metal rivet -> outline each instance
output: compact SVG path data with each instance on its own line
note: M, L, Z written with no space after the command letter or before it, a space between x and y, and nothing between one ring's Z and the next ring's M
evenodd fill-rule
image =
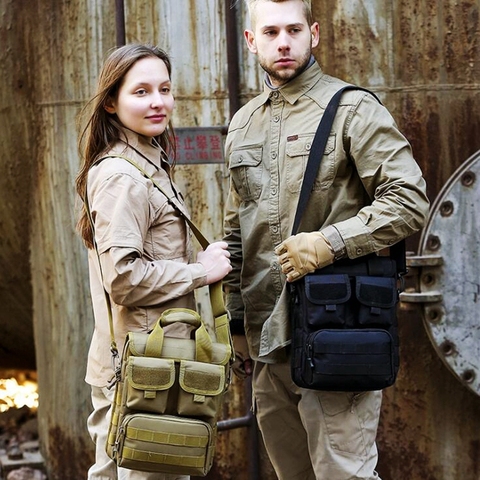
M442 352L445 356L450 356L454 354L455 352L455 347L454 343L448 340L445 340L440 346L440 348Z
M441 245L441 243L439 237L434 235L430 235L428 238L427 243L427 248L430 250L435 251L439 249Z
M462 185L468 187L472 186L475 181L476 181L476 177L475 173L471 171L467 171L462 175L461 180Z
M476 375L475 371L471 369L467 369L462 373L461 377L464 382L469 384L473 383L476 377Z
M447 217L452 215L454 210L454 207L452 202L450 201L446 201L442 203L440 207L440 213L442 217Z
M435 324L440 323L440 321L442 317L440 309L436 308L430 308L427 313L427 318L430 323L434 323Z
M433 274L429 273L422 276L422 283L427 286L432 286L435 282L435 277Z

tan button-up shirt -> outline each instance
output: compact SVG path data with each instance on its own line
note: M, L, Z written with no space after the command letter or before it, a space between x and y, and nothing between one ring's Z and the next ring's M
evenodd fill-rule
M309 152L319 122L330 99L346 83L324 74L316 62L299 76L275 91L265 84L263 93L239 110L232 120L226 142L226 157L229 162L230 186L225 223L225 240L229 243L233 270L224 282L227 290L227 306L234 320L244 319L252 357L269 363L284 358L282 348L290 342L290 327L285 279L273 249L291 235L293 223ZM378 251L412 234L423 226L428 210L425 183L419 167L413 158L409 143L398 129L391 115L372 95L363 91L353 90L343 94L307 208L298 231L322 230L334 245L344 246L348 257L353 258Z
M88 358L86 381L92 385L104 387L113 374L110 347L111 342L104 287L111 297L115 339L121 355L127 331L150 331L164 309L180 306L195 309L194 289L205 285L206 275L204 267L198 263L191 263L190 232L183 217L168 203L165 195L155 188L150 180L144 177L136 167L119 157L107 158L91 167L88 178L88 198L95 226L95 238L100 256L103 276L103 284L96 250L89 250L90 285L95 319L95 325ZM126 142L119 142L108 154L130 158L148 172L182 211L187 215L182 197L170 178L169 167L160 148L151 144L147 139L125 129Z

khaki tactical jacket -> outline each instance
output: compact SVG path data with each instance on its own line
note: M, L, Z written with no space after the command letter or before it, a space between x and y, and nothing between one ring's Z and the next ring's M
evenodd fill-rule
M111 296L116 343L121 355L127 331L147 332L152 329L161 312L168 308L182 307L195 309L193 289L205 285L206 275L204 267L198 263L188 263L191 257L190 232L185 221L167 201L166 197L135 167L120 157L105 159L91 168L88 177L88 197L95 224L95 237L100 255L104 281L102 285L96 250L89 250L90 283L95 322L95 327L89 352L86 379L91 385L104 387L113 374L110 347L109 323L103 285ZM170 178L169 167L160 148L153 146L147 139L125 129L126 142L118 142L109 154L127 157L134 161L150 174L187 215L182 197Z
M228 308L233 320L244 319L251 357L268 363L283 360L285 352L282 348L290 342L290 327L288 315L288 298L284 277L274 254L274 248L291 235L296 208L309 152L318 124L330 99L345 83L323 73L316 62L300 75L280 88L273 91L266 83L263 92L238 111L232 120L226 142L226 157L229 163L230 185L225 222L225 239L229 244L233 270L225 281ZM348 257L353 258L381 250L416 232L423 226L428 210L425 182L419 167L413 158L409 143L398 129L391 115L370 93L353 89L343 94L306 212L300 225L299 231L323 230L334 246L344 244Z

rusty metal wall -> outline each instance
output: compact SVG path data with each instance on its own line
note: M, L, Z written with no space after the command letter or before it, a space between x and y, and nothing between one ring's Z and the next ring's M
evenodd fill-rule
M412 144L414 153L426 177L429 197L433 201L444 184L458 167L480 148L480 60L479 1L417 0L390 1L376 0L337 1L313 0L314 12L320 23L321 42L315 53L326 72L377 91ZM378 441L380 456L378 470L383 480L411 479L448 480L476 480L480 478L480 399L469 391L450 373L436 353L425 331L421 308L403 303L400 310L401 370L397 385L386 390ZM418 235L409 241L409 249L416 252L418 248ZM414 276L408 282L415 282Z
M29 23L24 11L14 12L14 0L0 2L0 85L0 155L3 173L0 177L0 280L0 322L2 330L0 337L0 366L6 368L16 368L35 369L35 354L33 337L31 278L29 266L29 223L31 199L29 192L35 148L29 141L31 137L30 120L33 115L33 100L31 92L32 80L28 75L30 68L27 56L19 54L28 50L24 33Z
M40 413L41 437L52 478L83 478L92 452L83 424L89 409L87 388L83 385L84 361L92 324L83 248L74 233L74 206L73 182L77 169L75 114L93 89L102 57L115 43L115 2L68 0L0 0L0 38L3 46L0 56L0 156L5 175L0 176L0 270L0 319L14 341L11 356L18 369L32 347L32 312L35 322L41 404ZM458 166L480 147L479 22L480 0L312 0L314 12L320 24L321 42L315 53L326 72L377 91L413 145L414 153L426 176L431 201ZM383 480L474 480L480 478L479 399L460 384L438 358L426 334L420 309L404 304L401 311L402 367L397 384L386 391L379 436L380 472ZM158 43L172 55L174 91L177 101L174 123L182 127L226 125L229 117L225 28L225 12L235 0L125 0L126 40ZM221 164L178 166L176 176L196 221L211 240L219 238L228 173ZM208 479L248 480L246 436L242 430L220 433L216 464ZM243 2L238 3L240 98L242 104L261 90L262 74L256 61L243 44L242 31L247 23ZM227 400L225 417L243 415L244 394L240 384L235 383ZM275 478L262 450L260 479L269 480ZM409 240L409 250L417 251L418 236ZM200 293L199 303L208 309L205 294ZM31 266L24 254L31 248ZM54 356L48 342L59 347ZM0 349L9 344L2 338Z

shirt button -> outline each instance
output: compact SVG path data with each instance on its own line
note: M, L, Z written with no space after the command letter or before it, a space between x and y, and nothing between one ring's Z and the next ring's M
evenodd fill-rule
M276 152L272 152L271 154L271 158L274 159L278 158L277 157L277 153Z
M311 144L307 143L305 146L305 147L308 152L311 148Z
M357 248L356 250L356 254L360 256L363 252L364 251L360 248Z
M273 122L278 122L279 120L279 116L277 115L278 116L274 116L273 120L275 121Z
M274 187L271 191L272 195L276 195L277 193L277 189L275 188Z

